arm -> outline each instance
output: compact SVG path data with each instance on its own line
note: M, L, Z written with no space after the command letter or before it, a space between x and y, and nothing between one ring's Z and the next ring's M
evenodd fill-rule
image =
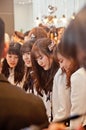
M61 74L57 74L54 79L53 90L53 96L52 100L53 104L53 109L54 121L57 120L58 120L68 117L70 113L70 88L67 88L66 85L66 75L64 74L59 73Z
M86 79L84 81L84 79L83 75L81 75L78 73L74 75L71 77L71 106L72 104L71 109L71 115L78 114L84 114L82 113L86 112L85 110L86 108L85 106L86 102L85 104L86 95L85 97L86 93L86 85L85 87L86 82L84 82ZM77 120L71 121L70 126L73 127L78 127L79 125L83 125L83 123L84 117L78 119Z

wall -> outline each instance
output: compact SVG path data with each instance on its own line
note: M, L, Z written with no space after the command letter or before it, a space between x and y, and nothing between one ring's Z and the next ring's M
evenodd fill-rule
M5 32L11 35L14 29L14 11L13 7L14 9L13 4L13 0L0 0L0 17L4 20L5 24Z
M29 4L23 4L25 5L21 4L22 5L18 4L14 4L14 16L15 30L16 30L20 31L22 28L23 32L24 32L31 29L33 26L33 13L32 4L31 3Z

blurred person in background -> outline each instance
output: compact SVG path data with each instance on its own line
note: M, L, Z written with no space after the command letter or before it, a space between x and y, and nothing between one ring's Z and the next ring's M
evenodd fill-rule
M70 115L74 115L79 114L77 115L82 115L81 118L75 119L77 120L70 121L70 127L74 129L78 129L80 125L81 126L86 129L86 114L85 116L86 110L85 100L86 98L86 67L86 16L85 18L86 12L86 6L76 15L75 20L71 21L71 22L67 28L62 39L62 43L60 45L60 52L65 52L62 55L64 56L58 55L61 57L59 58L64 57L68 59L68 56L69 58L71 54L73 55L75 54L71 51L70 50L72 50L72 46L76 46L74 47L76 50L76 58L80 66L80 68L73 73L70 80L71 86L71 94L70 96L71 100L71 104ZM61 62L60 64L66 63L64 61L64 58L62 58ZM65 44L69 44L67 45L71 48L69 49L67 50ZM55 129L57 130L57 128ZM68 51L69 50L69 53ZM76 60L75 61L76 63Z
M31 55L32 45L33 47L34 41L33 40L29 40L28 42L27 40L21 48L22 56L24 63L24 70L25 68L24 73L24 82L23 89L27 92L35 94L35 93L34 90L35 92L34 84L34 80L33 76L34 78L33 73L34 73L32 68Z
M24 42L28 41L28 37L30 30L28 32L27 30L24 34Z
M23 33L18 31L14 31L13 35L11 37L11 41L13 42L17 42L21 44L22 46L24 43L24 34Z
M77 54L77 58L80 65L80 68L77 73L78 79L76 82L75 90L74 88L73 91L74 93L70 96L75 97L72 101L73 101L72 107L71 110L71 114L82 114L86 113L86 105L85 101L86 97L86 4L85 7L82 9L81 10L76 16L74 21L72 25L69 26L71 26L70 35L68 38L70 37L69 43L72 44L74 43L76 46ZM70 124L71 126L72 127L77 127L79 125L83 126L86 130L86 115L83 116L77 120L73 121L72 120Z
M38 39L43 38L47 38L47 32L41 27L36 27L32 29L29 34L28 37L29 40L35 40L36 41Z

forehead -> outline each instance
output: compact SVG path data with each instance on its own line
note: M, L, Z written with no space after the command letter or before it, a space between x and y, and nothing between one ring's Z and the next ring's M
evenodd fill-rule
M57 53L57 58L59 59L63 59L64 57L59 53Z
M35 57L38 58L41 56L45 55L39 50L40 51L35 52Z

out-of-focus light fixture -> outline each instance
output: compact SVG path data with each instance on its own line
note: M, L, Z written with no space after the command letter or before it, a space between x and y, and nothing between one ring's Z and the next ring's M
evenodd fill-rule
M71 17L71 19L73 19L74 21L75 17L75 11Z
M32 0L20 0L18 1L14 0L15 5L16 4L23 5L32 3Z
M67 21L66 17L63 13L61 20L63 23L66 23Z
M47 24L48 20L48 19L46 15L43 19L44 24Z
M53 19L54 24L56 25L57 23L57 16L55 15Z
M41 23L41 22L39 18L40 17L36 17L35 22L37 27L40 23Z

